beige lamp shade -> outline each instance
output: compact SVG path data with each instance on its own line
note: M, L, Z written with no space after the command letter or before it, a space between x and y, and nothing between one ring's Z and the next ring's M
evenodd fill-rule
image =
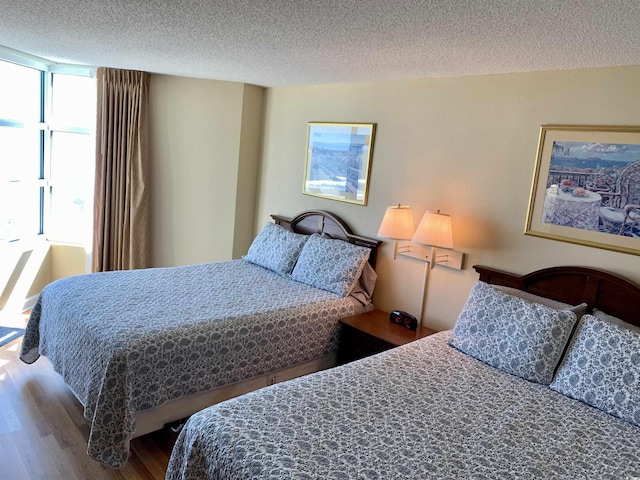
M411 241L414 243L440 248L453 249L451 222L451 216L437 212L433 212L427 211L424 215Z
M397 205L388 207L386 211L378 232L379 237L397 240L410 240L414 233L414 226L412 212L410 206Z

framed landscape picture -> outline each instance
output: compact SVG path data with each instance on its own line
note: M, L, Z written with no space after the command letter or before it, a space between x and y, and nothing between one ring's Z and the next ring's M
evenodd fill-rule
M525 234L640 255L640 127L594 126L565 126L550 125L541 127L537 156L525 230Z
M367 205L368 194L369 176L375 133L375 123L329 123L309 122L307 133L307 147L303 190L304 194L361 205Z

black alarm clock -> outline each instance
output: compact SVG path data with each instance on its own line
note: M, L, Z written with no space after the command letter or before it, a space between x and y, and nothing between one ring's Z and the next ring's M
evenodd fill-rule
M403 311L395 310L390 313L390 320L391 322L402 326L411 330L417 330L418 323L415 317Z

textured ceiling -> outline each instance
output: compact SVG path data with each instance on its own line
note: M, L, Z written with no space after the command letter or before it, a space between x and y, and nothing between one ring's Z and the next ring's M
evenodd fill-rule
M0 45L59 62L142 70L158 73L241 82L265 86L300 85L485 74L640 64L640 0L410 0L279 0L192 1L148 0L22 0L14 1L0 0Z

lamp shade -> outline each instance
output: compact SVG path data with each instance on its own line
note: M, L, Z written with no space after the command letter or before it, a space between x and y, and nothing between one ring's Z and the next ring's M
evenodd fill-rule
M397 240L408 240L414 235L414 226L412 212L410 206L396 205L398 206L391 206L387 208L378 232L379 237L387 238Z
M435 212L427 211L424 215L411 241L415 243L436 247L449 249L453 249L451 222L451 216Z

